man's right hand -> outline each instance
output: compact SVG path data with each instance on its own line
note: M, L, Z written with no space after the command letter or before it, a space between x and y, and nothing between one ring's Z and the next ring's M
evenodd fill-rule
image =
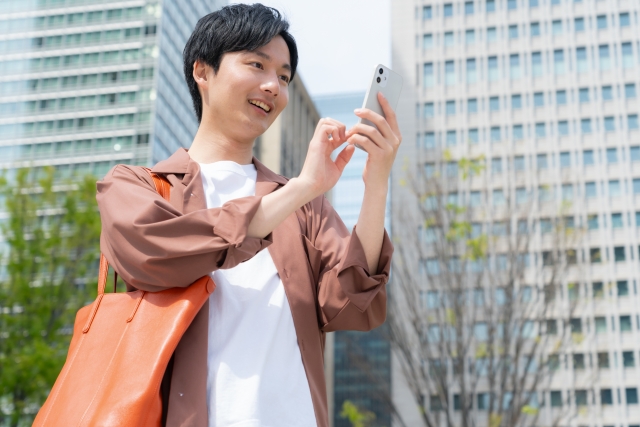
M309 146L307 155L301 172L297 180L307 187L312 199L325 193L335 186L345 167L350 160L355 150L354 146L348 145L340 152L335 161L331 159L331 153L346 141L346 126L339 121L329 118L324 118L319 121Z

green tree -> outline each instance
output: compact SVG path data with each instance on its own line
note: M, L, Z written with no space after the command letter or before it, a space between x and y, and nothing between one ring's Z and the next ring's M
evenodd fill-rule
M349 400L343 402L342 409L340 415L342 418L346 418L350 422L353 427L369 427L376 417L374 413L360 408Z
M95 198L95 177L87 176L63 184L56 180L54 168L43 168L37 176L36 169L20 169L11 181L0 177L0 272L0 424L14 426L29 425L49 392L65 360L71 336L76 311L88 302L94 294L97 280L97 259L99 252L100 221Z

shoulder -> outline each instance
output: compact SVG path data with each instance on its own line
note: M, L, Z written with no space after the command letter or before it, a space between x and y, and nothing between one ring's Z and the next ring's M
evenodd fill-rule
M127 187L141 187L155 190L155 185L151 176L146 168L142 166L138 166L123 164L118 164L113 167L102 179L97 182L97 188L99 193L103 192L110 188L114 189L119 188L123 189Z

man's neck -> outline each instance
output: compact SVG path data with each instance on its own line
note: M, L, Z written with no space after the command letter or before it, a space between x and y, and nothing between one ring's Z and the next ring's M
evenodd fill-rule
M219 161L233 161L239 164L251 164L253 155L253 142L241 142L233 140L223 133L201 122L192 144L188 152L192 160L204 164L213 163Z

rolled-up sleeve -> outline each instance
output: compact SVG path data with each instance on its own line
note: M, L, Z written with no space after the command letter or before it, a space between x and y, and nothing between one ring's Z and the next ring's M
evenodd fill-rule
M219 268L231 268L251 258L271 243L271 234L262 239L247 236L247 229L262 199L256 196L240 198L226 203L221 208L203 209L183 215L157 193L151 177L145 172L123 165L118 165L109 172L106 177L97 183L97 200L102 222L101 249L109 262L128 284L136 288L152 292L173 287L186 287L199 278Z
M305 244L311 267L318 284L318 299L323 331L328 332L338 330L370 330L381 325L386 317L386 284L389 279L393 246L385 230L376 274L370 274L364 250L360 240L355 232L350 233L331 205L323 198L320 220L320 226L313 242L305 238Z

